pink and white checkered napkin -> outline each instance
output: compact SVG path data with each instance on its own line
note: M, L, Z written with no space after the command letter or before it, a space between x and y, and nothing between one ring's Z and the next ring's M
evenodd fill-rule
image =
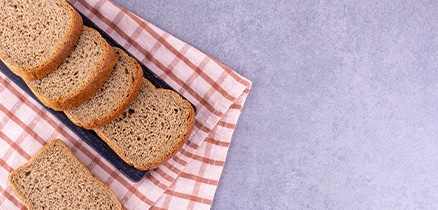
M146 175L140 182L132 182L111 165L55 117L12 82L4 74L0 73L0 194L0 209L24 209L22 202L18 199L7 182L9 172L25 163L52 138L61 138L88 168L111 188L126 209L209 209L212 203L236 124L251 86L251 82L207 55L120 7L109 0L68 0L72 5L96 24L140 61L197 107L197 111L195 127L188 141L174 157Z

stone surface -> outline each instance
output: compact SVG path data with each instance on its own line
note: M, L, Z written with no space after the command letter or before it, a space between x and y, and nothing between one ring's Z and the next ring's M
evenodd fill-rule
M253 82L253 87L235 131L225 167L216 194L212 209L438 209L438 5L436 1L388 1L318 0L302 1L290 0L258 1L242 0L228 1L222 0L206 1L194 0L180 1L172 0L166 1L114 0L120 5L215 58Z

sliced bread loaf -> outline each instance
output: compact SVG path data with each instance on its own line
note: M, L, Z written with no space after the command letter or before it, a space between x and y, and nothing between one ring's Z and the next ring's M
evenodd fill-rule
M129 164L140 170L144 170L153 169L176 153L188 138L194 125L195 114L191 104L174 91L157 88L147 80L143 78L143 83L139 93L136 98L125 112L115 120L103 126L95 128L94 130L124 161Z
M69 54L73 48L79 36L83 26L82 18L74 8L64 0L4 0L0 2L0 58L11 71L25 79L29 80L41 78L56 69Z
M86 166L82 164L76 156L71 151L65 143L58 139L54 139L47 144L24 165L13 171L9 174L9 182L16 195L22 200L28 209L122 209L121 204L109 187L91 173Z
M143 79L143 70L136 60L131 57L122 50L118 48L114 48L117 56L116 64L111 74L107 80L97 93L93 95L90 99L78 106L64 111L68 118L77 125L88 129L92 129L97 126L101 126L110 122L116 118L126 110L130 104L136 97L141 87Z
M114 50L100 34L94 29L88 27L84 27L74 49L62 64L54 71L43 78L30 81L25 81L32 91L39 99L42 103L51 108L57 110L65 110L79 105L89 99L99 90L111 73L116 61L116 56Z

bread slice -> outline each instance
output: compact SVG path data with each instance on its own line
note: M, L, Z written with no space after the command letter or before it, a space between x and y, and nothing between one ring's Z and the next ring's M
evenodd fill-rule
M188 138L194 125L195 112L190 103L182 98L179 94L171 90L157 88L144 78L143 83L139 93L136 98L125 112L115 120L106 125L93 129L125 162L140 170L154 169L161 163L165 161L175 154Z
M8 180L15 193L24 203L28 209L122 209L121 204L109 187L91 173L86 166L82 164L76 156L71 151L65 143L58 139L54 139L47 144L25 164L17 169L13 170L9 175Z
M88 27L84 27L74 49L62 64L54 71L43 78L30 81L25 81L32 91L39 99L46 106L56 110L65 110L79 105L89 99L99 90L111 73L116 61L116 56L114 50L100 34L94 29Z
M49 73L55 70L69 54L73 48L81 32L83 25L82 19L78 12L68 3L64 0L4 0L0 2L0 58L11 71L27 80L42 78Z
M126 110L130 104L136 97L141 87L143 79L143 70L136 60L131 57L122 50L118 48L114 48L117 56L116 64L111 74L105 83L96 94L91 97L90 99L78 106L64 111L68 118L77 125L88 129L92 129L97 126L101 126L110 122L116 118Z

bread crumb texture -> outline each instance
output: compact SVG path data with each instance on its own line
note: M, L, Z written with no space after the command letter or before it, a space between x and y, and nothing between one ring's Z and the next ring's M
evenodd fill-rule
M69 28L72 26L65 21L73 22L73 13L69 11L68 5L59 0L46 0L42 1L28 0L2 0L0 3L0 53L1 57L14 66L19 66L25 69L33 69L43 64L53 56L64 43L70 33Z
M137 97L126 111L115 120L104 126L95 129L99 136L107 142L119 155L123 160L141 170L153 169L159 164L173 155L182 145L188 137L193 127L194 119L194 110L189 102L181 98L181 96L175 92L170 90L155 88L148 80L144 79L142 87Z
M14 190L23 201L28 209L121 209L121 205L115 197L111 190L102 182L92 175L90 171L81 163L61 140L53 140L27 163L23 166L13 171L10 175L9 180Z
M107 45L105 40L100 38L100 34L95 30L88 27L84 27L78 40L73 50L63 63L54 71L42 79L38 79L28 82L32 89L33 89L43 97L56 101L62 98L66 98L70 97L78 92L93 79L94 79L95 73L99 68L104 59L107 49Z
M126 109L135 98L142 84L143 71L137 61L131 57L119 48L115 48L117 59L115 66L111 74L99 91L90 99L78 106L65 111L68 117L74 122L80 126L83 126L87 128L93 128L97 126L101 126L113 120Z

